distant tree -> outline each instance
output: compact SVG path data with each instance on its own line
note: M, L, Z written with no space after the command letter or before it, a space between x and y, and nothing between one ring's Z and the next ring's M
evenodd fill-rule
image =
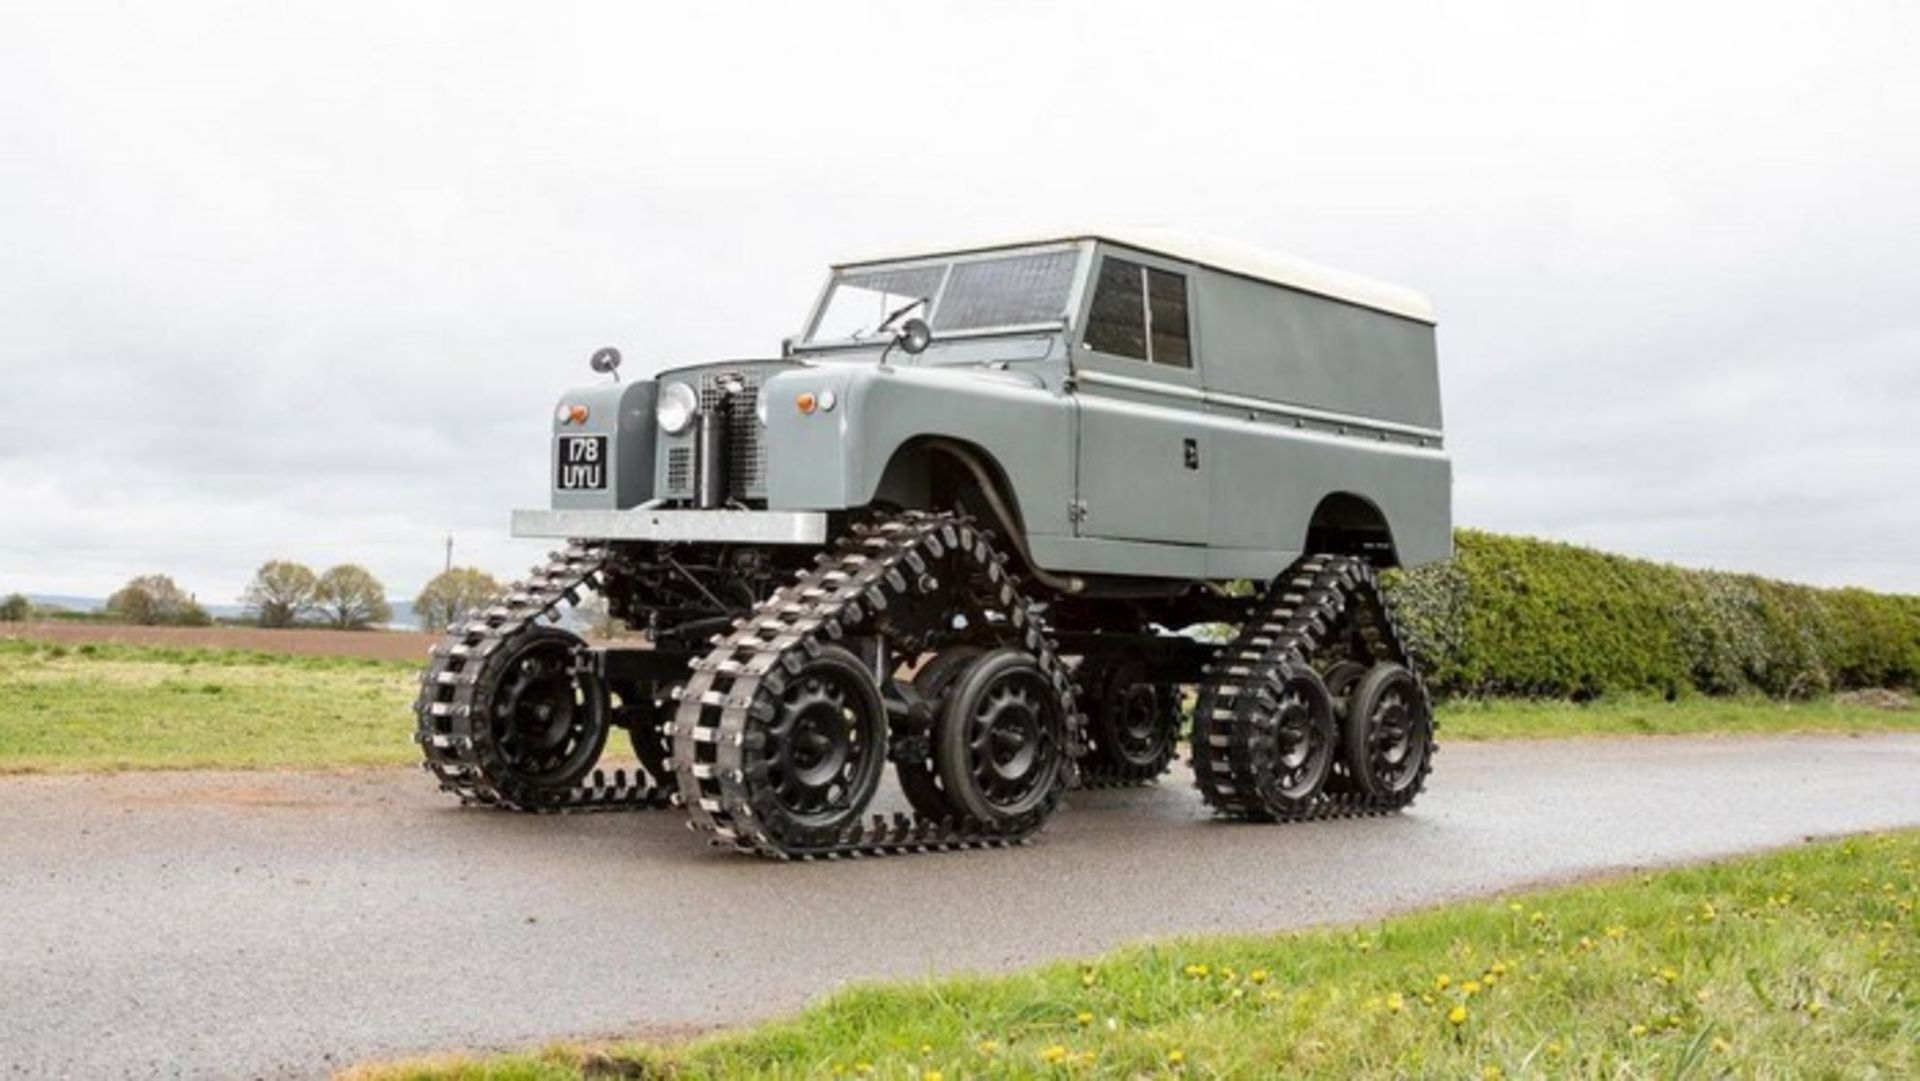
M106 606L107 614L122 621L142 625L171 625L204 626L211 622L209 615L191 596L166 575L149 575L134 578L108 599Z
M318 580L314 572L303 564L289 561L275 560L262 564L241 599L261 627L288 627L313 608Z
M391 609L385 597L384 586L366 569L358 565L346 564L330 568L320 576L316 583L313 596L315 606L330 625L342 629L361 629L371 624L386 623L391 617Z
M427 583L413 602L416 616L422 628L429 631L441 631L463 614L481 608L502 592L502 587L493 577L476 568L452 568L438 575Z
M24 622L33 616L33 605L23 594L13 593L0 602L0 621L11 622Z

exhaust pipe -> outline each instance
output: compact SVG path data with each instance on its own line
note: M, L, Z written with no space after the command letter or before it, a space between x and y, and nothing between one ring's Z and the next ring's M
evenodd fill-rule
M726 498L728 433L727 428L729 399L724 399L714 407L704 410L697 414L694 445L695 455L695 506L699 509L716 509L722 506Z

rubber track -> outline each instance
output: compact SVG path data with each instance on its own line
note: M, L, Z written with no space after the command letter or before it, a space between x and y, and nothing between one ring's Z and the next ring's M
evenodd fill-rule
M678 704L671 731L672 767L690 827L722 845L781 859L834 859L1024 844L1040 829L1073 779L1073 760L1080 752L1083 720L1074 709L1071 677L986 532L955 516L910 512L862 528L759 606L694 667ZM1007 620L996 629L1035 656L1060 695L1068 718L1068 763L1047 803L1013 823L995 826L971 820L904 814L873 817L836 830L812 828L757 812L745 779L764 738L756 723L769 720L787 681L824 645L850 635L870 633L891 609L910 607L913 597L966 587L983 594ZM968 581L940 581L933 571L955 565ZM896 632L925 631L929 628L890 628Z
M1253 615L1211 665L1194 710L1191 760L1196 784L1208 806L1221 817L1263 821L1277 820L1258 795L1257 785L1265 757L1258 694L1282 665L1310 663L1317 653L1347 633L1372 663L1393 662L1408 667L1431 716L1431 700L1372 567L1355 557L1318 555L1301 558L1282 575ZM1416 782L1393 797L1376 797L1361 791L1337 757L1335 770L1319 797L1304 808L1281 818L1288 822L1386 815L1405 808L1421 792L1439 746L1432 741Z
M489 773L492 733L486 721L490 688L480 687L478 678L487 658L520 631L543 620L558 621L563 606L578 605L582 590L597 588L607 555L601 546L577 540L537 568L489 607L450 627L446 639L432 647L415 705L417 724L415 740L422 748L425 768L436 777L442 790L456 794L464 804L546 813L628 810L666 806L670 794L665 787L649 781L641 770L592 771L590 782L563 789L539 788Z

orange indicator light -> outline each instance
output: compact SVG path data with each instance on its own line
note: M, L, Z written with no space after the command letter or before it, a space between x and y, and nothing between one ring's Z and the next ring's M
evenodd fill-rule
M796 406L801 413L810 415L815 412L818 404L816 396L811 392L801 392L796 398Z

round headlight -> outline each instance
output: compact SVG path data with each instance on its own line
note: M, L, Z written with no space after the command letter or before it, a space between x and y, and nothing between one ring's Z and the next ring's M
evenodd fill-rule
M684 433L692 424L698 409L698 397L691 387L683 383L671 383L661 389L656 407L656 420L659 426L667 435L678 435Z

